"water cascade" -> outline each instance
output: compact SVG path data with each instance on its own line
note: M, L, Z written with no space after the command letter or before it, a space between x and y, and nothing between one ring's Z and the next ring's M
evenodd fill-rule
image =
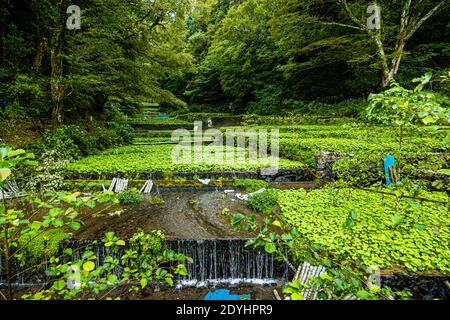
M287 279L288 271L286 264L276 260L275 255L265 253L263 249L257 249L245 246L247 239L209 239L205 240L168 240L169 247L174 250L192 258L192 263L186 262L188 276L178 279L177 286L202 286L220 284L238 284L242 283L261 284L268 284ZM112 253L101 244L95 244L89 240L79 241L73 240L64 244L65 248L73 248L73 260L80 259L83 252L88 246L94 252L97 258L95 262L97 266L102 264L106 256L120 257L123 253L124 248L118 253ZM13 265L13 274L18 275L12 280L16 286L28 286L46 283L48 279L45 273L48 264L43 263L39 270L24 271L16 261ZM0 256L0 285L5 283L5 269ZM114 271L117 276L121 276L121 270L118 266Z
M206 240L172 240L168 242L172 249L185 255L193 258L194 262L187 265L189 275L181 280L180 285L192 285L197 286L221 284L245 283L262 284L274 283L280 280L287 279L288 273L288 269L286 264L277 260L273 254L268 254L261 248L245 247L247 239L210 239Z

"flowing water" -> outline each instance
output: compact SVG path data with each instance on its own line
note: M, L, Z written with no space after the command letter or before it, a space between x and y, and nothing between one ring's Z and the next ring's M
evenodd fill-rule
M95 252L97 266L103 263L104 258L109 255L118 258L124 251L112 255L102 244L93 244L93 239L101 239L105 231L114 231L125 240L140 228L146 231L158 229L165 232L168 237L168 244L170 248L192 258L193 263L186 263L189 275L177 279L176 288L200 287L204 288L225 286L225 287L242 285L261 289L266 285L281 284L292 277L285 263L276 260L274 255L268 254L263 250L245 246L247 238L256 236L251 234L242 234L231 229L229 218L222 215L222 209L226 207L232 212L250 213L244 203L236 200L233 194L217 191L213 192L172 192L160 195L165 201L164 205L151 205L148 201L133 207L114 208L99 215L88 215L84 220L85 224L80 232L74 234L74 239L62 245L74 249L73 261L79 259L84 249L88 246ZM450 292L444 284L444 279L436 277L406 276L399 277L385 276L382 282L398 290L409 289L416 299L428 299L433 298L448 299ZM46 273L48 264L44 261L39 269L28 270L13 261L13 284L20 287L43 285L49 281ZM0 256L0 286L6 282L5 273L4 258ZM116 267L115 273L120 277L122 269Z
M245 246L247 239L207 239L203 240L168 240L169 247L174 250L192 258L193 263L185 263L188 270L188 276L178 278L177 287L190 286L206 286L224 284L274 284L287 278L288 270L285 263L277 261L274 255L265 253L263 249L256 249ZM95 262L97 267L102 264L106 256L111 256L118 259L124 251L123 247L118 253L112 253L102 244L95 244L90 240L73 241L65 242L64 247L73 248L73 260L80 259L83 252L88 247L94 252L97 258ZM13 279L16 286L26 286L46 283L48 279L45 273L48 265L44 264L40 269L27 272L17 264L13 265L13 274L20 274ZM3 268L0 273L0 284L5 282ZM113 271L117 276L121 276L122 270L118 267Z
M227 194L222 191L210 191L206 192L169 192L158 195L164 202L160 204L155 204L149 199L135 206L114 207L99 214L87 214L82 217L84 224L82 228L74 234L75 239L83 240L102 239L105 232L113 231L123 239L129 239L139 228L146 232L154 230L161 230L170 239L203 239L228 238L254 237L255 233L243 233L232 229L229 218L222 214L223 208L228 208L230 213L236 213L251 214L251 210L243 202L236 199L233 194ZM158 196L154 194L150 197Z
M276 260L275 255L266 253L263 249L256 249L252 247L245 247L247 239L208 239L206 240L171 240L169 243L172 249L185 255L193 258L194 262L187 265L189 275L181 279L180 285L195 286L203 286L232 283L231 284L243 283L264 284L275 283L278 281L287 279L288 273L288 269L286 264Z
M237 284L241 283L264 284L275 283L285 278L288 270L284 264L277 261L273 255L267 254L263 250L245 246L247 239L256 234L239 232L232 229L229 221L230 217L222 214L223 208L227 208L233 213L240 212L244 214L251 214L244 202L237 200L234 195L220 191L211 192L171 192L158 195L165 200L162 205L153 205L149 199L138 205L127 207L114 207L99 214L87 213L82 219L84 223L83 228L74 234L74 239L63 245L73 248L74 253L73 260L81 259L82 249L89 245L97 257L96 264L102 264L104 258L111 254L102 244L93 244L93 239L102 239L105 232L113 231L123 239L127 239L140 229L146 231L161 230L167 235L169 247L192 258L194 263L187 263L189 276L179 279L178 286L201 286L221 284ZM37 270L29 270L25 271L16 262L13 267L13 274L20 274L14 278L14 284L22 286L44 283L48 280L45 273L47 267L45 263ZM4 267L0 259L0 284L5 282ZM120 275L121 271L118 267L115 274ZM263 218L258 216L258 221Z

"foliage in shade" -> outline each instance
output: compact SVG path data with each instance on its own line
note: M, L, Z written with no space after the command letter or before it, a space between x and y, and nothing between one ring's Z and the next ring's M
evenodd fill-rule
M134 189L129 189L118 194L117 198L121 204L128 205L132 205L137 204L143 201L144 197L143 196L139 194L139 190L132 188Z

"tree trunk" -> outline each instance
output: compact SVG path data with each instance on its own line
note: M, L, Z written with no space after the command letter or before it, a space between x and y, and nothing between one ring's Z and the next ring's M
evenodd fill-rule
M432 17L439 12L445 10L446 7L448 7L448 2L444 0L438 3L421 18L415 17L411 12L412 8L412 0L407 0L404 5L400 22L400 29L399 31L395 49L395 56L391 62L391 67L389 71L389 81L395 78L398 72L402 58L404 49L407 42L422 25Z
M39 71L40 68L42 64L42 62L44 55L45 48L47 44L47 40L48 41L46 37L43 37L40 41L38 46L36 56L33 62L33 67L35 71Z
M398 72L403 54L403 51L406 44L406 40L405 42L404 39L400 39L397 44L396 47L395 52L396 50L396 55L392 60L391 65L391 69L389 73L390 77L393 79L395 78Z
M352 21L354 25L349 25L338 23L333 24L352 28L367 32L376 45L377 49L377 53L380 59L382 75L382 84L386 88L395 77L397 75L406 43L412 36L426 21L439 12L445 10L445 8L449 6L448 0L443 0L438 3L421 18L415 16L411 13L412 7L412 0L408 0L404 2L400 24L400 29L398 35L395 51L396 56L392 59L390 67L387 60L380 31L375 32L371 30L359 19L352 12L347 0L340 0L338 1L347 13L348 16Z
M379 32L373 33L369 31L370 35L375 43L377 48L377 53L379 57L381 65L382 79L382 83L384 87L385 87L389 86L390 82L391 82L392 78L390 74L390 71L383 44L381 38L381 33Z
M64 57L63 48L64 50L65 24L66 0L60 0L60 16L58 20L58 24L56 27L53 46L51 52L51 93L53 109L52 114L53 124L55 128L62 124L64 113L64 100L65 90L63 80L64 71L63 67Z

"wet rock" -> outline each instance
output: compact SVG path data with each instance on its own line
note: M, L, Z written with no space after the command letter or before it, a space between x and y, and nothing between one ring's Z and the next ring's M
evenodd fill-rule
M317 168L317 173L319 177L327 181L334 181L334 176L332 168L333 164L337 161L343 158L348 157L354 157L354 154L350 153L336 152L321 151L316 154Z
M430 300L435 299L446 300L450 300L450 289L446 286L445 282L450 280L450 276L430 275L420 275L398 274L390 274L382 277L382 285L388 286L395 291L403 291L403 290L411 292L413 299L422 300Z
M431 170L419 170L419 172L417 176L417 178L430 182L430 186L429 184L431 190L440 191L448 191L446 192L450 194L450 174L447 173L435 172Z

